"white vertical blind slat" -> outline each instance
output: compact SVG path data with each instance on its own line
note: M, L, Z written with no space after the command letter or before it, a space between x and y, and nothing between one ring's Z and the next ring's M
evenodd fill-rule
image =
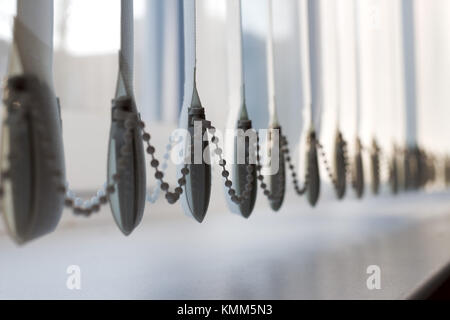
M15 35L15 40L18 47L22 67L24 72L33 74L45 82L51 87L53 87L53 45L54 5L53 0L43 0L39 1L33 0L17 0L17 11Z
M414 2L411 0L402 0L402 7L403 29L403 50L404 68L405 90L405 95L406 103L405 107L406 119L406 142L407 146L412 147L416 146L417 142L417 103L416 64L415 27L414 18Z
M267 48L267 70L268 92L268 106L269 108L271 125L275 126L279 125L278 121L278 117L276 108L275 75L275 65L274 46L273 23L273 15L272 0L267 0L268 8L267 13L268 23L267 25L268 27L266 44Z
M321 35L321 27L320 0L308 0L308 16L309 26L308 30L309 42L310 78L311 100L311 123L314 130L319 134L321 130L321 120L323 104L323 82Z

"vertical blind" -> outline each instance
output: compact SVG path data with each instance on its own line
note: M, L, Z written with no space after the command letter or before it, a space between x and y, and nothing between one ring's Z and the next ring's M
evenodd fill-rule
M415 130L418 142L437 152L450 151L446 119L450 119L450 93L447 88L450 78L450 42L447 37L450 26L450 3L445 0L376 0L360 2L358 13L360 22L361 70L362 139L367 146L375 134L382 148L389 149L394 141L400 145ZM181 0L140 0L135 2L138 12L136 19L136 89L138 102L146 119L174 126L181 106L184 63L183 58L182 13ZM337 99L340 95L342 129L347 137L353 137L356 129L353 118L356 103L355 64L353 1L340 1L336 7L327 4L330 0L321 0L319 7L321 21L323 68L323 101L322 138L326 147L331 146L335 128ZM274 41L276 90L280 121L290 139L300 141L301 132L305 130L303 113L310 100L307 58L306 0L278 0L273 2ZM104 52L69 46L61 53L62 44L56 44L55 61L55 82L66 109L78 119L86 114L107 114L114 80L117 67L116 53L119 43L119 32L110 32L115 44ZM199 90L203 92L202 102L208 106L208 115L215 123L225 118L228 98L227 45L227 0L200 0L198 6ZM258 0L243 0L242 8L244 37L244 61L247 105L256 128L265 127L268 122L266 91L267 87L265 61L266 7ZM93 30L98 27L93 20L87 19L84 26L80 23L83 13L75 8L86 0L56 1L57 20L62 15L68 16L66 43L72 42L70 29ZM12 18L15 13L15 0L0 0L0 70L4 75L9 46ZM119 31L119 1L95 1L99 16L112 15L105 23ZM417 128L406 127L406 106L411 104L410 88L414 83ZM95 63L99 55L111 57L100 64L93 80L89 68L74 68L80 65ZM88 167L87 176L103 170L103 159ZM337 15L339 26L339 49L335 44L335 28ZM83 86L83 103L76 99L77 86ZM78 138L89 144L88 133L78 132ZM337 95L336 73L339 69L341 94ZM60 40L61 24L56 23L55 37ZM414 9L410 19L404 18L413 3ZM91 156L101 160L104 155L94 151ZM339 50L340 66L336 66L336 49ZM68 12L60 9L63 3L67 3Z

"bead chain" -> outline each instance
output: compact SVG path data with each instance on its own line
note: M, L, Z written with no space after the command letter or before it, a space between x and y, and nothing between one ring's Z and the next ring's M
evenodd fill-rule
M318 141L316 141L315 144L317 147L319 151L320 157L321 155L322 162L326 170L328 176L333 186L336 190L339 190L337 179L334 174L331 168L324 148L322 144Z
M68 185L59 185L62 174L59 170L52 172L53 179L57 179L57 191L65 194L65 205L73 210L75 214L89 216L93 213L100 211L101 206L108 204L108 196L116 192L116 185L127 168L127 156L131 153L134 133L136 129L142 131L142 139L147 145L146 151L151 157L151 166L156 170L155 177L160 183L158 190L166 191L166 198L169 204L176 204L183 192L183 188L186 184L186 178L189 172L187 163L181 171L182 176L178 181L178 185L173 193L169 191L170 187L164 180L164 172L159 169L160 162L155 158L156 148L150 143L151 135L145 131L146 124L133 114L128 116L125 122L125 127L127 131L124 136L125 144L121 149L118 161L118 171L113 177L114 183L107 185L101 190L97 192L97 197L93 197L90 201L84 201L80 198L76 198L74 193L68 190ZM249 199L253 186L254 179L253 174L254 166L248 163L245 190L242 195L238 196L232 182L229 178L230 174L226 169L226 162L223 158L223 150L218 146L219 140L215 135L216 131L215 127L209 126L208 131L212 135L211 142L216 146L215 153L219 158L219 164L222 168L222 175L225 179L225 186L229 189L228 193L232 201L239 204ZM297 175L291 157L287 138L283 135L281 143L281 152L285 155L285 159L292 174L294 188L298 195L302 195L306 192L308 185L308 175L306 175L304 187L300 189L298 185ZM277 194L272 194L264 182L264 177L261 173L262 168L260 160L260 138L257 132L257 168L258 178L265 195L271 200L280 198L284 189L284 181L280 181L281 185ZM44 148L47 158L51 161L53 157L50 149L50 145L45 137L45 129L39 124L37 111L33 108L29 110L23 110L23 117L29 114L35 119L37 134ZM316 140L311 143L319 149L322 160L328 175L334 187L338 188L337 182L331 169L323 145ZM347 143L343 141L343 148L346 172L350 173L349 166L350 166L347 147ZM163 171L167 168L168 154L172 148L167 146L168 153L164 157L166 161L163 165ZM387 159L381 149L377 147L377 151L382 161ZM1 180L9 178L9 172L1 172ZM0 183L0 199L4 194L3 183ZM380 160L377 164L377 170L380 171ZM365 148L361 147L361 151L369 151ZM245 162L249 162L248 154Z
M226 168L227 163L225 159L223 159L223 150L219 146L219 138L215 137L216 129L211 126L207 129L212 136L211 141L215 146L217 148L213 151L219 158L219 166L222 167L222 176L225 180L225 185L228 189L228 194L233 202L238 205L239 205L248 200L249 200L253 187L254 178L253 174L255 169L253 165L249 164L249 150L247 150L246 159L246 168L247 172L245 190L241 195L237 195L237 191L233 187L233 182L229 179L230 173Z
M188 164L185 164L181 171L182 177L178 180L178 184L173 193L170 190L170 186L164 179L164 172L160 170L159 171L160 163L155 157L156 149L150 142L151 140L151 135L145 131L145 123L141 121L141 127L143 131L143 140L147 145L146 151L148 155L150 155L151 159L150 166L155 169L155 177L160 183L160 189L166 193L165 197L169 204L176 204L180 197L183 193L183 186L185 186L187 182L186 178L189 173Z
M127 157L131 151L131 146L133 138L133 130L139 129L143 132L142 137L143 141L148 145L146 151L151 157L151 166L156 170L155 177L160 183L159 189L166 192L166 198L169 204L175 204L179 199L183 192L183 187L186 183L186 178L189 172L187 163L181 171L182 176L178 181L178 187L175 188L175 192L169 192L170 186L164 180L164 172L159 170L160 162L155 158L156 148L150 143L151 135L145 129L145 123L142 121L136 121L136 115L130 115L125 122L125 127L127 131L124 135L125 145L121 148L118 163L118 168L117 172L113 177L114 183L106 184L104 188L98 191L96 197L92 197L90 201L84 201L76 196L72 191L68 189L68 184L58 186L58 192L65 193L65 206L73 210L75 215L89 216L100 211L101 207L107 205L108 201L108 197L116 192L116 185L126 170L127 166ZM223 158L221 149L218 144L219 140L215 135L215 127L209 127L209 132L213 135L211 141L216 147L215 153L220 159L219 163L223 170L222 175L225 179L225 186L229 189L228 193L234 203L240 204L248 200L253 189L254 178L252 174L254 169L253 165L247 165L247 173L245 190L241 196L236 195L236 190L232 188L233 183L229 178L230 173L226 169L226 162ZM3 196L3 186L0 186L0 197ZM60 179L61 174L57 172L53 176ZM8 176L7 173L1 174L5 180ZM170 153L171 148L167 147L167 149ZM166 169L166 164L162 166ZM167 160L167 154L164 159ZM155 201L153 196L151 200Z
M175 142L171 139L170 138L170 142L166 147L166 152L164 155L164 161L162 165L162 171L164 174L168 167L168 161L170 158L171 153L173 148L173 145L177 142ZM160 189L161 184L159 181L158 184L156 188L154 189L152 193L148 193L147 196L147 200L148 202L153 204L157 201L159 197L161 192L161 187Z
M349 154L348 149L348 145L347 141L343 138L342 139L342 144L344 157L344 161L345 171L347 175L347 180L352 180L351 175L351 166Z
M389 175L389 161L387 156L386 158L380 147L379 147L376 143L372 149L372 152L374 152L377 157L377 161L375 164L376 176L377 174L379 182L380 184L382 180L386 175L384 174L388 173ZM385 172L383 172L382 172L381 168L381 167L385 168ZM373 154L371 153L371 158ZM382 167L382 163L383 161L383 165ZM382 173L383 173L383 177L382 174Z
M121 178L126 171L127 167L127 160L126 158L130 153L132 149L133 136L133 132L136 128L141 130L144 126L142 121L136 121L136 113L128 116L125 122L126 133L124 135L124 145L121 149L119 158L117 162L117 173L112 178L114 182L105 186L105 190L100 190L97 194L97 198L92 198L91 202L85 201L82 205L80 199L74 200L66 190L63 191L66 193L65 206L72 209L75 215L90 216L94 213L99 212L102 206L106 206L108 202L108 197L116 192L116 184L119 183Z
M379 160L378 166L379 168L378 169L380 173L380 178L382 173L383 173L384 177L387 177L388 181L391 174L390 171L391 165L390 161L396 158L397 156L397 150L394 150L394 152L391 158L386 154L385 154L381 148L378 148ZM380 168L385 168L384 173Z
M257 168L256 166L258 175L257 178L260 182L260 186L263 191L264 195L270 200L275 200L275 201L279 200L283 197L285 181L281 181L284 179L280 179L280 185L278 189L277 187L278 192L276 193L271 193L267 185L264 181L264 177L262 174L262 168L260 154L260 141L259 134L257 131Z
M66 198L72 199L77 207L85 207L89 206L89 202L84 200L76 195L74 191L69 189L69 185L70 184L66 183L67 192L66 194ZM158 200L161 193L160 182L157 187L152 192L147 194L147 202L154 204ZM162 171L165 172L168 167L168 159L170 159L170 154L172 150L173 146L175 142L170 139L170 143L166 147L166 152L164 155L164 162L162 166ZM91 198L90 202L93 204L99 202L99 198L106 194L107 183L105 183L102 188L97 191L95 196Z
M353 168L356 164L354 157L353 159L353 163L350 162L350 156L349 158L349 162L348 179L350 180L352 188L355 190L359 189L358 188L356 178L356 173L354 176ZM360 152L362 152L366 150L365 147L360 144ZM356 153L355 156L356 158Z
M299 182L297 177L297 173L295 171L295 167L292 162L292 160L290 154L289 144L286 136L282 136L282 150L285 155L285 159L291 172L292 179L294 187L295 190L298 195L301 196L305 194L308 188L309 182L309 177L308 173L306 173L305 178L305 182L302 188L299 187Z
M187 163L181 171L182 176L178 181L178 185L173 193L169 191L170 187L164 180L164 172L159 169L160 162L155 158L156 148L150 143L151 135L145 131L145 123L142 121L136 121L136 115L130 115L125 122L125 126L127 130L124 136L125 144L120 151L120 156L118 160L118 171L113 177L114 183L107 185L101 190L97 192L97 197L94 197L89 201L82 202L80 198L75 199L75 195L69 190L67 185L63 185L57 186L58 192L62 192L66 195L65 202L66 207L73 209L75 214L87 216L100 211L101 207L108 203L108 196L116 192L116 186L127 167L127 161L126 157L130 153L134 130L139 129L143 132L142 137L143 141L148 145L146 151L152 158L150 165L156 170L155 177L160 183L159 189L166 192L166 198L169 204L175 204L180 198L183 192L183 188L186 184L186 178L189 172ZM230 174L226 169L226 161L223 157L223 150L218 146L219 140L215 135L216 129L211 126L207 128L212 136L211 141L216 146L215 153L219 158L219 164L222 168L222 175L225 179L225 186L229 189L228 193L234 203L239 204L249 199L253 186L253 174L254 167L248 163L247 168L247 178L245 190L240 196L237 195L232 182L229 178ZM281 152L286 156L285 159L292 174L294 188L298 195L304 195L308 186L308 175L306 175L303 188L299 188L297 176L291 157L287 138L283 135ZM280 194L273 194L268 190L268 186L264 182L264 177L261 173L262 168L260 160L260 140L258 132L257 135L257 165L258 179L266 197L272 200L280 198ZM335 188L338 188L336 179L333 174L331 169L323 146L318 140L312 142L317 146L328 175ZM343 149L345 160L345 166L347 173L350 165L348 155L347 144L344 140L343 145ZM53 172L53 178L61 178L61 172ZM8 179L8 172L2 172L2 179ZM4 195L3 183L0 186L0 197ZM384 153L378 148L379 156L385 160ZM33 117L37 118L37 112L29 112ZM38 134L42 134L44 130L38 126ZM53 158L47 148L49 159ZM167 162L163 166L163 170L165 170ZM368 151L363 146L362 151ZM280 187L278 193L283 192ZM167 155L164 156L165 160L167 160ZM167 147L169 153L171 148ZM250 159L246 157L247 162Z
M390 177L390 169L389 171L390 165L388 156L382 151L382 150L377 144L376 146L376 150L375 150L378 154L378 161L376 165L377 174L378 174L381 180L381 174L382 172L381 167L385 168L384 176ZM372 157L372 151L374 151L370 149L365 146L361 145L361 151L367 154L371 157ZM395 152L393 156L394 157L396 156L397 152Z

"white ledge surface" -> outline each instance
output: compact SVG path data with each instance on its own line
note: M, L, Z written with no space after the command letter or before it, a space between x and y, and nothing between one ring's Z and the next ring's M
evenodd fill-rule
M259 200L260 207L248 222L235 215L218 214L220 210L212 209L204 225L199 225L190 219L181 216L180 210L158 204L149 208L143 224L130 238L124 238L113 224L108 209L99 218L66 221L55 233L21 248L14 245L4 233L0 233L0 299L19 299L206 299L401 299L412 293L414 289L444 267L450 260L450 197L446 194L417 194L413 193L393 198L385 195L378 199L369 198L362 202L348 200L344 202L324 201L314 210L309 208L301 201L288 196L288 203L280 213L273 213L264 208L264 199ZM72 292L66 288L66 268L71 265L81 266L82 290ZM369 291L366 285L366 268L372 264L381 267L381 290Z

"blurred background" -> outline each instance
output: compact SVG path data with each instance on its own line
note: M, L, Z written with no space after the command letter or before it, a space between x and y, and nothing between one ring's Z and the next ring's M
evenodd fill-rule
M355 8L355 1L337 0L320 0L321 52L323 67L321 76L323 95L321 141L331 155L336 129L337 110L340 105L342 130L347 140L352 142L356 135L356 112L357 108L355 38L358 28L360 53L361 137L367 147L375 136L382 149L389 153L394 145L403 146L412 141L439 155L450 153L450 107L450 58L450 0L360 0ZM114 95L118 69L118 54L120 39L120 0L55 0L54 74L56 94L61 99L67 172L71 187L81 195L86 195L102 186L106 176L106 157L109 132L111 99ZM184 78L182 0L135 0L135 85L138 108L152 133L161 158L171 132L177 127L183 96ZM306 111L310 103L310 87L308 71L308 26L306 0L273 0L275 53L276 97L280 121L294 149L297 165L302 154L307 127ZM230 108L229 99L236 88L231 86L237 73L228 57L227 0L197 0L198 90L209 119L220 129L225 129ZM267 21L267 2L260 0L242 0L246 97L249 114L256 128L266 128L268 124L266 49ZM325 217L334 212L357 213L378 205L370 195L358 206L353 201L353 194L349 193L350 205L335 207L331 186L324 180L323 205L317 212L289 196L284 213L290 215L299 210ZM15 0L0 0L0 74L5 75L11 39L12 23L16 8ZM216 174L210 215L227 215L221 183ZM181 209L160 204L151 212L155 215L181 217ZM354 230L369 230L373 220L358 217L358 223L347 225ZM266 234L258 233L258 237L281 237L283 228L293 221L291 217L286 219L274 235L268 227ZM114 226L109 212L102 212L99 225ZM261 196L256 214L265 216L266 201ZM407 118L412 114L416 120L413 132L408 132ZM66 226L90 224L66 217ZM323 232L329 232L332 226L317 218ZM253 236L251 224L238 230ZM377 227L386 229L394 220L387 219ZM413 8L411 19L405 19L405 8ZM169 168L169 180L175 180L174 166ZM136 241L148 241L143 233L138 233ZM155 181L149 173L148 186L154 188ZM289 296L295 289L291 288L278 296ZM399 199L403 207L411 198ZM222 224L211 222L218 231ZM412 83L415 87L414 93L407 89ZM267 221L263 220L255 225L266 226ZM16 264L12 263L5 270L12 270ZM270 285L257 290L272 290ZM322 270L320 274L327 276L329 270ZM409 209L394 207L395 212ZM390 207L390 197L383 205ZM60 234L52 239L66 239ZM279 273L274 265L270 272ZM295 231L289 239L295 242ZM287 272L295 272L293 264ZM355 23L355 11L360 24ZM435 265L423 264L424 269ZM439 214L447 211L439 207ZM171 291L163 292L170 298ZM406 244L411 238L403 238ZM273 255L270 262L276 264ZM210 230L206 236L215 234ZM232 298L234 290L228 292Z

